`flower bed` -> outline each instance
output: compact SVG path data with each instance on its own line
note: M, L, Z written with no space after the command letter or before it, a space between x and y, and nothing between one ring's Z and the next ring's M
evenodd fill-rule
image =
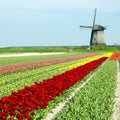
M94 53L96 54L91 54L79 56L74 56L66 58L60 58L49 60L43 60L34 62L30 62L18 64L14 64L8 65L0 66L0 74L8 74L17 72L22 71L24 71L37 68L44 66L55 64L56 64L69 61L80 59L94 56L98 55L98 53Z
M108 53L107 54L99 55L92 57L86 58L81 60L80 58L80 60L76 60L68 62L57 64L49 66L42 67L40 68L27 71L22 72L14 73L7 75L2 75L2 77L0 79L0 98L6 95L10 95L12 91L17 91L24 88L24 86L30 86L34 84L34 82L40 82L46 79L51 78L54 76L58 75L59 74L64 73L64 72L77 67L85 64L94 60L96 60L102 57L108 57L112 55Z
M118 52L114 52L111 57L110 60L115 60L119 59L120 61L120 53Z
M117 70L116 61L107 61L104 65L100 67L99 71L95 72L97 73L95 74L87 85L77 93L73 100L68 103L65 108L64 107L60 114L58 114L57 118L54 119L57 120L78 120L99 120L113 120L113 113L114 103L116 84L116 78Z
M92 61L86 64L68 71L59 75L55 76L52 78L45 80L44 81L39 83L35 83L35 85L30 86L26 86L25 88L20 90L17 92L12 92L12 95L10 96L4 96L0 101L0 118L4 120L6 120L6 118L10 118L10 119L14 118L14 117L19 119L20 120L24 119L22 118L30 119L28 120L32 119L32 115L34 115L34 110L38 110L42 108L46 108L48 106L48 102L52 100L54 100L55 97L60 95L60 94L64 93L65 90L68 89L85 76L100 65L101 63L107 59L107 57L104 57L97 60Z

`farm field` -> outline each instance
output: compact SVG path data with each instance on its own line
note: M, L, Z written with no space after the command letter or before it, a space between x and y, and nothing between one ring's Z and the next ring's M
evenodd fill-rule
M91 119L100 120L112 120L113 107L114 103L114 93L116 85L115 83L116 73L116 62L114 61L109 61L104 65L102 66L98 72L97 71L93 78L92 79L82 90L78 92L74 99L71 100L71 101L63 110L57 117L56 120L67 119L65 118L73 120L74 119L76 120L80 118L87 120L93 120Z
M78 118L83 119L99 119L97 120L106 119L112 119L114 103L116 85L117 67L117 62L116 58L120 55L118 53L116 56L112 53L91 53L87 54L75 53L64 53L66 54L47 56L40 56L22 57L4 58L0 58L1 63L0 68L0 120L22 120L26 119L31 120L35 120L46 119L46 117L52 110L55 107L61 102L65 100L76 88L80 86L85 82L86 82L88 78L93 75L88 83L80 90L76 94L66 105L55 117L55 119L77 120Z
M5 65L17 63L31 62L34 61L44 60L58 58L62 58L72 56L77 56L82 54L84 53L79 53L75 52L77 53L72 53L60 54L52 55L40 56L42 55L38 56L31 56L17 57L0 57L0 65ZM3 55L2 53L1 55Z

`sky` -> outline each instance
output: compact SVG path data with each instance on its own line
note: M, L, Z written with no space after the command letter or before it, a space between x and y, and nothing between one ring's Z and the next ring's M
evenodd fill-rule
M107 26L107 28L105 31L105 40L107 45L112 45L119 44L120 46L120 33L119 29L120 23L120 0L1 0L0 3L0 47L4 47L27 46L76 46L89 45L91 30L89 29L82 29L78 26L82 25L86 25L91 26L93 22L94 11L96 7L97 9L96 21L95 23L100 25Z

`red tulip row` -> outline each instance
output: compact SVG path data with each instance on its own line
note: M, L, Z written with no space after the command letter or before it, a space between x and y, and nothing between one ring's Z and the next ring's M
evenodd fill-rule
M55 97L60 95L63 94L63 93L77 82L83 79L84 75L85 76L93 70L97 68L101 63L107 59L107 57L104 57L97 60L95 60L91 62L68 71L64 73L58 75L39 83L35 83L35 84L31 86L27 86L23 89L18 91L19 92L12 92L11 96L5 96L0 99L0 118L3 120L5 120L9 117L7 116L11 116L12 117L8 119L10 120L14 120L13 117L13 116L17 118L19 119L17 120L22 120L25 118L29 120L32 120L32 116L34 115L34 110L39 110L43 108L45 109L48 105L48 102L52 100L54 100Z
M24 71L32 69L38 68L42 66L53 65L51 64L56 64L69 61L80 59L90 57L97 55L99 54L97 53L93 54L91 54L79 56L74 56L66 58L58 58L50 60L43 60L34 62L30 62L18 64L14 64L8 65L0 66L0 74L8 74L17 72L22 71Z

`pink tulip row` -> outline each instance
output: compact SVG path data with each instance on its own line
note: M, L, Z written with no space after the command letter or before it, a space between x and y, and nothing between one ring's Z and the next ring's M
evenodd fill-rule
M44 66L53 65L51 64L56 64L69 61L80 59L94 56L101 54L99 53L93 53L95 54L90 54L78 56L74 56L65 58L58 58L50 60L44 60L33 62L29 62L25 63L15 64L5 65L0 67L0 74L8 74L17 72L22 71L24 71L37 68Z

